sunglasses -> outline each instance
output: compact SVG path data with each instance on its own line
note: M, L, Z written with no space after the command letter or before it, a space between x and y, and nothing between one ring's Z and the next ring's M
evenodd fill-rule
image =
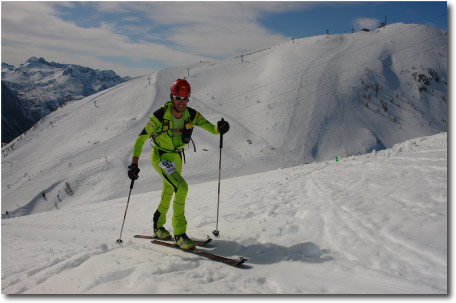
M186 97L173 96L176 101L180 101L181 100L185 101L189 101L189 99L190 98Z

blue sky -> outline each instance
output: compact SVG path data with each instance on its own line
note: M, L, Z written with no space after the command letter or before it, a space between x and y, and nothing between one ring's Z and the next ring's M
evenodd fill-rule
M143 75L159 69L190 64L195 62L221 59L284 42L292 38L300 38L324 34L328 29L330 34L350 33L365 28L374 29L387 17L387 23L401 22L406 23L427 24L447 31L447 2L291 2L275 1L259 2L255 1L231 2L142 2L16 2L2 1L2 61L16 66L33 56L42 57L49 61L77 64L99 69L111 69L123 76L134 76Z

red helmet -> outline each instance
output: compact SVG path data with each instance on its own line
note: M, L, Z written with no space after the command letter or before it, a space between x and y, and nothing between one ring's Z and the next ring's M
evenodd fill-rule
M182 79L177 79L172 85L170 88L170 91L172 95L182 97L190 97L191 92L191 88L189 83L186 80Z

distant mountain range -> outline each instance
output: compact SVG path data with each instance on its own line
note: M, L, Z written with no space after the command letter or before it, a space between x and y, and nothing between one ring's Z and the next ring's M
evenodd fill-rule
M72 64L62 64L54 62L48 62L43 58L32 57L18 67L2 62L2 143L8 143L27 130L40 119L56 109L67 101L77 100L114 86L131 79L130 77L121 77L111 70L95 70L90 68Z

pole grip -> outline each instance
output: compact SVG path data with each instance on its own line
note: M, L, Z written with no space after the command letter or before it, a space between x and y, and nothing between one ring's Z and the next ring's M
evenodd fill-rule
M223 134L220 134L220 149L223 148ZM222 117L221 121L224 122L224 120Z

